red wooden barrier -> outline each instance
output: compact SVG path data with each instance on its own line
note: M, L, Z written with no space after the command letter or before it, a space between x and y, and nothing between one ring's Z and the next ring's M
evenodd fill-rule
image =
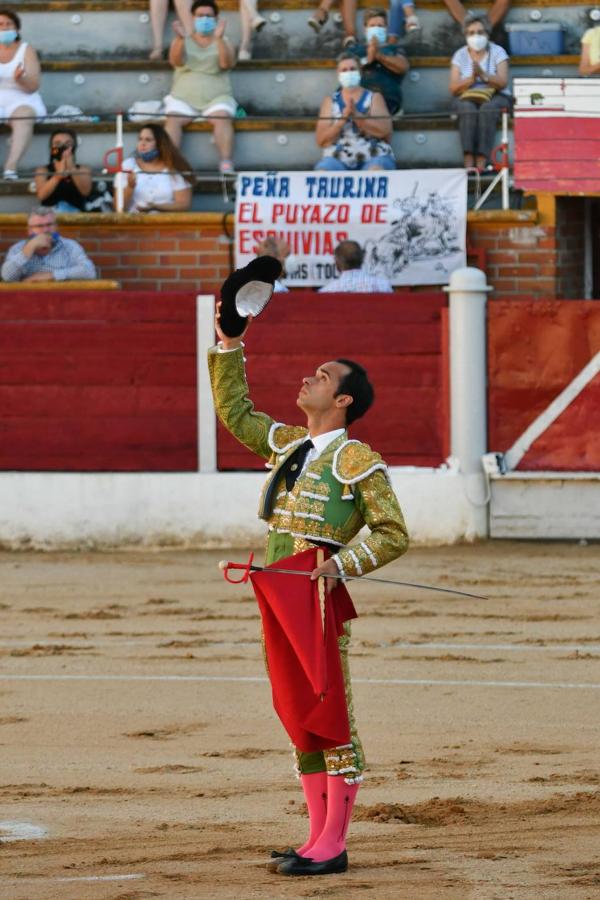
M6 470L134 471L174 471L197 469L195 319L195 296L191 294L82 292L75 296L41 291L35 294L14 291L0 294L0 468Z
M392 465L438 466L447 454L447 397L442 350L441 312L447 301L443 293L400 293L380 295L295 293L277 295L248 333L246 344L247 370L252 398L257 409L268 413L280 422L305 424L305 417L295 404L303 375L312 374L320 363L339 357L354 359L365 367L375 388L376 398L373 408L351 427L351 436L369 442ZM263 468L263 462L245 449L219 425L218 440L218 464L220 469Z
M600 303L592 301L496 301L488 305L489 447L495 451L507 451L530 425L571 382L600 350ZM532 445L517 467L521 470L600 471L600 377L596 376Z

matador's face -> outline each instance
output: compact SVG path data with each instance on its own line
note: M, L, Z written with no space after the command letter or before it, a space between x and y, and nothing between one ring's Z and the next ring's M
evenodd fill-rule
M323 413L338 407L346 407L351 399L348 395L337 393L342 379L351 371L348 366L336 361L330 361L319 366L314 375L303 377L302 386L298 395L297 404L306 414L313 413Z

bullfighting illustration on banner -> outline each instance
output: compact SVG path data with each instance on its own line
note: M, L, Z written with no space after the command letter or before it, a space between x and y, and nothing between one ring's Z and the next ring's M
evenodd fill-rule
M244 266L255 256L258 244L269 236L284 240L291 250L285 283L290 287L317 286L336 276L333 252L339 242L349 239L358 241L365 252L364 268L374 274L384 275L395 285L445 284L451 272L466 265L467 176L463 169L344 173L309 172L239 173L237 185L236 216L236 267Z

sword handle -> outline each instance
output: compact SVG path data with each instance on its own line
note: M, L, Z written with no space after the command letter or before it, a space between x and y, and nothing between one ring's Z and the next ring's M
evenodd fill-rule
M219 562L219 567L223 572L225 580L233 584L244 584L248 582L254 557L254 552L251 552L247 563L236 563L223 560ZM243 574L241 578L234 578L230 576L230 570L242 570Z

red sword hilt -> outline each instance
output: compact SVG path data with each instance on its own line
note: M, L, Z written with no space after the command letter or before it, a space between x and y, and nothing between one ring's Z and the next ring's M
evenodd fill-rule
M254 552L251 552L247 563L236 563L223 560L219 562L219 567L223 572L225 580L234 584L244 584L248 582L254 557ZM230 576L230 570L242 570L243 573L241 578L234 578Z

